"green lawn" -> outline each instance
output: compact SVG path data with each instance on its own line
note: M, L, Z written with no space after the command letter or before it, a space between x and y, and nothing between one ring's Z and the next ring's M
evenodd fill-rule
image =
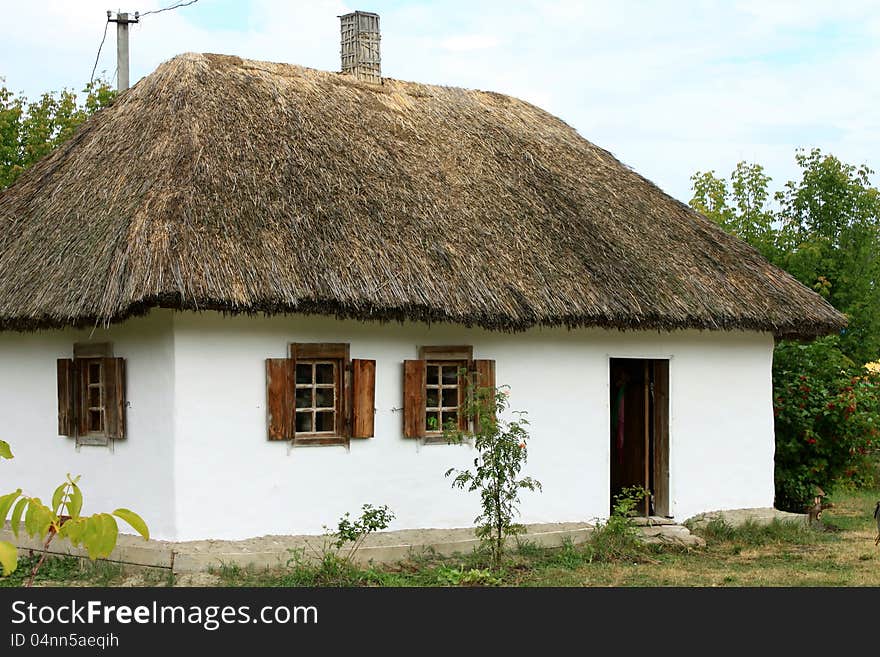
M716 525L701 532L708 544L704 549L640 548L618 543L541 549L527 544L512 552L502 573L493 573L479 555L473 554L456 559L419 560L366 569L354 569L331 559L323 567L292 564L281 570L251 570L234 567L221 568L217 573L179 576L174 585L259 586L458 586L471 585L544 586L880 586L880 547L875 547L876 526L871 514L880 494L877 489L835 494L835 507L824 512L824 530L797 525L777 524L766 527L747 526L737 529ZM89 564L70 558L48 560L37 578L37 585L122 586L165 586L171 582L163 571L124 573L120 567L106 563ZM0 586L20 586L29 574L33 559L25 558L16 574L0 582Z

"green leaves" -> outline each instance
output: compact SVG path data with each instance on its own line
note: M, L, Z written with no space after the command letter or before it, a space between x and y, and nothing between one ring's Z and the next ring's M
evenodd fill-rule
M527 459L528 422L523 411L513 412L515 420L504 420L503 416L509 407L509 391L507 386L493 387L479 386L467 379L468 383L467 402L460 412L476 419L473 437L478 456L474 460L473 470L451 468L444 473L447 478L453 475L452 487L474 492L479 490L482 512L475 518L476 534L491 555L496 568L500 567L506 538L522 531L522 527L513 521L518 514L519 492L525 489L534 491L542 489L540 482L529 477L520 478L519 475ZM447 439L460 440L458 433L446 432Z
M336 538L329 543L338 553L346 544L350 544L349 550L343 561L349 564L357 551L369 534L381 530L386 529L394 518L394 514L389 509L387 505L376 507L370 504L363 504L361 516L354 521L350 520L350 513L346 512L339 520L336 531L331 533ZM333 556L325 553L323 557Z
M838 481L846 480L857 484L860 472L870 472L870 455L880 439L880 375L857 366L840 351L838 337L826 337L809 344L782 342L775 349L773 374L776 447L775 459L776 505L782 509L803 512L804 506L813 496L813 486L817 485L830 493Z
M795 158L800 169L800 179L789 181L771 197L768 186L770 180L760 165L740 162L730 176L730 183L711 172L698 172L691 177L694 193L691 206L754 247L769 260L824 297L837 309L849 317L849 325L841 336L841 349L861 364L876 359L880 352L880 273L880 193L871 183L872 171L866 166L850 165L817 149L797 151Z
M16 504L11 515L10 522L13 533L16 538L18 538L22 515L30 500L26 497L22 497Z
M0 567L2 567L2 576L8 576L17 568L17 548L12 544L5 541L0 541Z
M115 516L124 521L146 540L149 540L149 530L146 523L137 513L125 508L118 508L112 513L101 513L82 517L83 495L78 485L79 477L74 478L68 473L67 480L55 489L52 496L51 507L46 505L38 498L25 496L20 488L0 497L0 527L4 524L11 508L10 522L13 533L18 539L23 520L25 533L32 537L39 537L47 546L55 536L69 540L73 546L85 548L90 559L107 558L117 544L119 530ZM16 548L12 543L0 542L0 560L4 577L14 571L17 564Z
M147 525L139 515L132 511L124 508L119 508L114 511L113 514L126 522L146 540L149 540L149 531Z
M14 458L10 447L8 443L0 439L0 458L8 460Z
M111 104L116 94L107 82L97 79L83 90L86 96L81 104L76 94L69 90L43 94L38 100L30 101L23 97L19 97L0 84L0 190L11 184L23 171L71 137L79 126L93 113Z
M110 514L100 513L94 515L70 520L64 523L59 532L59 537L67 538L76 547L84 546L90 559L107 558L115 547L118 536L118 527L114 518Z
M57 487L53 495L53 499L52 504L53 512L57 514L60 508L62 503L66 496L66 491L68 484L64 483Z
M714 171L696 173L691 177L694 193L690 205L729 232L749 243L772 261L776 252L776 234L773 227L774 215L766 206L769 196L768 185L771 179L765 174L762 165L739 162L730 177L730 186L725 179L717 177Z
M0 498L0 528L5 524L6 518L16 499L18 499L22 492L20 488L15 491L1 497Z
M73 479L68 473L66 482L57 487L53 495L52 509L54 514L76 518L80 515L83 501L82 493L76 483L80 478Z
M57 521L57 517L50 508L44 505L39 498L29 498L29 500L25 514L24 521L26 532L31 536L39 536L41 540L45 538L53 524Z

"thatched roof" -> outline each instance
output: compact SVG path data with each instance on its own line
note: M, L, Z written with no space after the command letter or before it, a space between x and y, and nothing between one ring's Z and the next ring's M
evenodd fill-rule
M20 330L114 322L156 306L237 312L318 313L363 319L444 321L508 331L543 325L668 329L689 328L767 330L781 336L807 337L839 330L846 320L817 295L702 216L667 195L560 120L523 101L493 93L386 80L383 85L369 85L340 74L210 54L187 54L171 59L85 123L71 139L24 174L0 196L0 329Z

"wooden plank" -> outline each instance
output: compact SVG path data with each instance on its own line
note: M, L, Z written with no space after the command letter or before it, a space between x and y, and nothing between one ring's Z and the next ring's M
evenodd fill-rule
M654 392L653 407L654 449L653 463L654 491L654 514L660 516L670 517L669 474L669 360L654 360Z
M313 436L298 434L293 443L296 446L344 446L348 445L350 441L345 436Z
M58 419L58 435L72 437L76 435L76 412L77 408L75 402L76 378L76 371L73 359L57 359Z
M295 383L295 362L291 359L266 359L267 395L267 431L269 440L292 440L295 435L294 410L295 401L294 397Z
M493 392L496 387L496 377L495 372L496 368L496 364L495 360L478 359L474 361L474 369L476 376L476 386L480 388L490 388Z
M376 360L353 359L351 363L352 415L352 422L351 437L356 438L369 438L374 436L375 384Z
M337 435L347 439L352 436L353 427L354 401L352 361L341 361L338 372L339 379L336 390L337 394L337 402L336 431Z
M643 486L646 491L651 491L650 472L651 465L649 457L650 453L650 420L649 416L650 410L650 368L649 361L645 360L643 363L643 380L644 436L644 481ZM647 518L650 514L650 497L646 495L643 504L644 514Z
M73 348L74 358L97 358L114 357L112 343L106 342L101 343L75 343Z
M76 397L75 402L77 406L77 434L80 440L90 433L89 428L88 381L89 374L88 369L89 360L74 359L76 371Z
M466 366L459 369L458 376L458 414L457 418L459 431L466 432L471 429L471 417L467 412L469 406L473 399L473 391L471 388L471 380L474 370L474 365L473 361L467 361Z
M119 439L125 439L126 425L125 421L126 413L126 391L125 360L121 358L103 358L104 408L105 433L108 438Z
M425 360L439 361L450 360L461 360L470 362L473 358L473 347L469 345L462 345L458 346L421 346L419 349L419 358Z
M409 438L421 438L425 436L426 396L426 360L404 360L404 435Z
M344 365L349 359L349 343L291 343L289 352L292 360L342 360Z
M495 397L496 382L495 369L496 365L494 360L478 359L474 361L473 367L475 378L474 383L478 394L482 391L479 398L486 399L486 403L491 405L491 417L496 417L496 410L494 405ZM475 425L475 430L479 428L480 419L478 414L474 419Z

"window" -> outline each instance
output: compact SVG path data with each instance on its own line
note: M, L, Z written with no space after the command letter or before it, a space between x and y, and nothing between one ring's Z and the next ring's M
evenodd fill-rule
M341 414L337 410L341 398L340 389L339 363L334 361L308 360L295 362L295 432L303 436L339 435L338 420Z
M375 360L350 359L348 343L294 343L289 346L289 357L284 359L266 359L268 439L292 441L296 444L324 445L347 444L349 438L371 438L374 432L375 372Z
M78 444L97 445L107 445L110 439L121 439L125 437L125 360L112 357L112 346L108 343L74 344L74 358L57 360L58 396L58 434L75 438Z
M494 360L473 360L473 348L469 346L422 346L419 351L420 359L404 361L404 436L409 437L425 438L434 441L442 437L444 428L452 425L463 431L470 429L471 418L467 417L464 411L471 384L495 387Z
M94 359L85 359L81 361L84 372L84 389L85 395L84 408L86 419L86 434L103 434L105 425L105 401L103 364L101 359Z
M443 429L451 425L458 426L458 419L462 402L461 395L463 391L460 379L460 372L467 369L468 361L426 361L426 433L440 435Z

